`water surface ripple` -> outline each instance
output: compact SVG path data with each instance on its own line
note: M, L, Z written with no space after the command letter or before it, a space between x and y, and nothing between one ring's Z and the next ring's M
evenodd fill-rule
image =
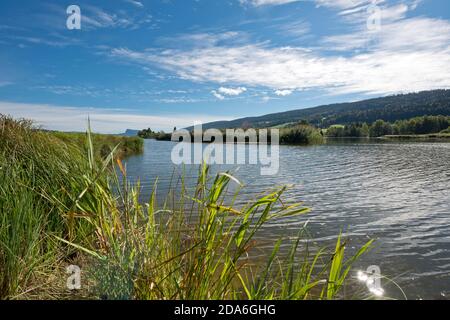
M390 143L346 141L311 147L280 146L280 170L277 176L261 176L258 165L242 165L235 169L237 178L245 183L246 196L250 197L275 186L292 185L285 195L292 201L304 201L313 211L306 216L274 223L264 229L264 239L274 239L295 231L309 219L309 230L313 239L319 243L329 243L341 230L349 240L352 246L356 247L371 238L377 239L376 246L360 263L361 269L373 264L379 265L384 274L395 279L410 298L438 299L450 297L450 144L440 143ZM174 143L146 140L144 154L126 159L129 176L133 179L141 178L144 195L148 196L155 179L159 178L159 189L161 193L168 189L175 169L176 176L183 170L179 167L174 168L169 157ZM188 167L186 174L189 181L195 179L196 169ZM398 298L398 292L393 291L389 294ZM231 169L223 166L215 170Z

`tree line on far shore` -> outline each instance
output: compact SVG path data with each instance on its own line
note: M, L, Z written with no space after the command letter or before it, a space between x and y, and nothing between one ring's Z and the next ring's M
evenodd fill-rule
M327 129L325 135L329 137L379 137L389 135L416 135L442 133L450 133L450 116L423 116L421 117L417 117L407 120L399 120L392 123L381 120L377 120L371 124L363 123L354 123L346 125L335 125Z
M154 131L150 128L145 129L141 130L140 130L137 135L141 138L146 139L152 139L164 141L170 141L171 139L171 133L167 133L163 131ZM176 128L174 128L174 131L176 131Z
M414 135L444 133L450 133L450 116L423 116L405 120L399 120L392 123L382 120L378 120L370 124L364 123L353 123L345 125L334 125L326 129L320 129L310 124L304 120L297 123L287 125L279 127L280 131L280 144L319 144L323 142L324 137L332 137L336 138L343 137L380 137L390 135ZM152 139L166 141L170 141L172 134L161 131L157 132L149 128L139 131L138 136L145 139ZM259 129L255 129L258 135L259 135ZM220 130L225 133L224 129Z
M296 124L283 127L280 128L280 144L302 144L306 145L311 144L319 144L323 142L323 134L317 128L302 121L302 122ZM168 133L161 131L158 132L154 131L150 128L139 131L138 136L145 139L154 139L160 141L171 141L172 137L172 133ZM257 141L260 141L260 129L254 129L257 136ZM271 135L269 134L266 138L266 143L271 143ZM195 133L191 130L191 137L193 143L194 141ZM245 143L249 143L250 141L248 136L245 136ZM226 129L221 129L222 134L226 135ZM244 134L248 133L248 130L253 128L244 129ZM203 142L212 142L209 140L203 140ZM174 132L177 130L174 127ZM235 139L236 143L237 139ZM269 132L270 134L270 127Z

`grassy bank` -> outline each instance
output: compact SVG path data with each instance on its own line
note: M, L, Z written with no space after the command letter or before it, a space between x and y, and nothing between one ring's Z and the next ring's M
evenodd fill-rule
M104 159L96 156L92 135L86 135L86 149L46 132L33 130L28 121L16 121L2 117L0 121L0 234L0 299L46 298L51 299L67 299L75 296L65 288L67 276L64 268L70 264L80 265L83 271L81 296L93 299L328 299L344 298L342 291L353 262L369 248L370 241L351 257L345 258L346 242L339 238L335 246L312 252L301 239L305 230L299 228L298 239L290 242L291 249L287 255L278 254L283 240L274 243L273 251L264 261L254 266L249 259L259 247L255 237L268 222L307 213L308 209L299 204L290 204L282 198L286 188L274 188L243 206L234 206L239 192L230 197L229 186L238 181L227 172L212 177L207 166L201 166L197 186L192 190L187 190L182 180L161 204L156 201L156 185L147 203L139 202L140 185L129 185L123 164L111 153ZM116 164L121 174L111 169Z
M109 155L116 146L116 157L120 158L135 154L141 153L143 150L143 140L138 137L129 137L100 134L91 134L93 146L97 156L105 157ZM86 133L77 133L55 132L51 132L54 136L66 143L73 143L87 151L86 138Z

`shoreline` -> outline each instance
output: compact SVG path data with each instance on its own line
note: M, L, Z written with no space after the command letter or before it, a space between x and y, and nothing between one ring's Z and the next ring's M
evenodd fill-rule
M389 135L381 137L379 137L379 139L384 140L407 140L430 141L430 142L439 141L439 142L446 141L450 142L450 134L434 133L436 134L408 135Z

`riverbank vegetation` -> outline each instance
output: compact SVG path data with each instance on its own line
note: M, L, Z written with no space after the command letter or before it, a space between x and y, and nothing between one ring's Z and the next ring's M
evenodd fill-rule
M117 147L116 151L116 157L122 158L128 156L141 153L143 150L143 140L138 137L130 137L101 134L93 134L92 132L91 136L93 147L97 156L104 158L108 156L115 147ZM51 134L66 143L73 143L84 149L85 153L87 151L86 138L86 133L51 132Z
M32 123L1 117L0 122L0 265L0 299L68 299L81 296L92 299L344 299L343 290L353 264L371 245L371 240L346 259L347 242L339 237L334 247L312 250L307 241L300 241L306 229L300 228L287 256L278 254L284 240L277 241L265 260L256 264L250 259L259 248L255 236L268 222L307 213L308 209L299 204L289 204L282 198L286 188L275 188L241 206L233 205L240 193L231 193L229 186L239 182L227 172L211 176L207 165L200 168L196 186L192 189L186 187L182 178L163 203L157 202L156 185L148 202L139 202L140 186L130 184L126 177L126 167L115 157L114 150L104 158L97 156L91 134L86 134L85 147L58 137L51 133L32 129ZM65 269L70 263L82 267L82 288L78 295L67 290Z
M293 145L309 145L320 144L324 142L324 137L320 130L310 125L306 124L296 124L285 127L280 129L280 144Z
M450 116L424 116L422 117L417 117L407 120L399 120L392 123L381 120L378 120L371 124L363 123L355 123L343 126L332 126L326 130L326 136L331 137L378 137L394 135L400 136L415 135L423 135L445 133L450 126Z
M450 134L450 125L449 128L446 129L440 132L442 134Z
M141 130L140 130L137 135L141 138L146 139L154 139L160 141L170 141L171 139L171 133L167 133L163 131L154 131L150 128L145 129ZM175 127L174 132L176 129Z
M289 145L307 145L320 144L324 142L324 138L323 135L319 129L306 123L301 122L280 127L275 129L280 129L280 144ZM152 131L150 128L139 131L138 136L147 139L153 139L161 141L170 141L173 135L162 131L158 132ZM256 137L256 141L260 142L260 129L255 129L250 128L246 129L230 129L233 130L242 130L241 132L245 137L245 143L249 143L250 139L248 135L250 131L247 130L254 130ZM264 143L271 143L271 139L270 130L274 128L268 128L265 137ZM214 141L214 139L206 141L203 137L205 132L203 130L202 137L197 140L207 143ZM196 133L191 130L191 142L195 142ZM224 137L226 137L226 129L219 130ZM236 143L240 139L235 139Z

